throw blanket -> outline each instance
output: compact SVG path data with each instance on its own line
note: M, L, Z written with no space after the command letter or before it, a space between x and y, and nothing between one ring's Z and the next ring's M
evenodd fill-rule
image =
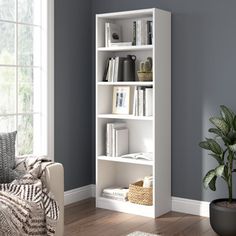
M55 234L55 226L59 216L59 210L57 204L45 186L45 168L52 163L43 157L31 157L27 158L21 158L17 159L17 165L16 170L23 176L9 184L0 184L0 236L26 236L30 235L41 236L47 235L51 236Z

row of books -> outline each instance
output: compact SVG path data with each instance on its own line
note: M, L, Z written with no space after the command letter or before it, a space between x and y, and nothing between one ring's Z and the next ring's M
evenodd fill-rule
M153 114L153 89L152 87L136 86L135 85L134 92L133 111L133 115L138 116L152 116Z
M125 57L115 57L111 58L108 58L106 62L103 78L103 81L106 82L112 82L123 81L123 64Z
M139 19L140 20L133 21L133 45L152 45L153 37L153 23L151 20Z
M112 157L119 157L128 153L129 142L128 141L128 128L126 127L126 123L120 123L116 122L118 123L107 123L106 129L106 155Z
M128 195L129 189L126 187L109 187L111 188L107 188L103 189L102 194L103 197L115 200L124 201L128 201Z

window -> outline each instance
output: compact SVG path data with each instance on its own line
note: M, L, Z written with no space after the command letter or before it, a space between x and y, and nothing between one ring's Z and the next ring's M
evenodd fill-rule
M30 154L39 155L49 155L53 158L53 100L53 27L53 4L52 0L0 0L0 98L0 132L18 131L16 149L17 155L26 155Z

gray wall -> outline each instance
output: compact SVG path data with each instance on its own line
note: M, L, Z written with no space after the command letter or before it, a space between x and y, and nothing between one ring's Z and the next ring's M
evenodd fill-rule
M202 177L208 170L208 168L215 166L215 162L208 157L206 152L202 152L198 146L199 141L203 138L208 135L206 131L209 126L208 119L210 115L215 115L220 104L225 104L231 106L236 112L236 100L235 96L236 78L236 26L235 28L236 16L235 12L236 6L236 1L232 0L223 1L219 0L126 0L92 0L92 32L93 40L92 45L93 49L92 56L94 63L94 26L95 14L98 13L156 7L173 12L172 19L172 196L208 201L216 197L225 196L225 188L222 184L222 181L218 181L216 194L202 189ZM93 93L94 91L94 70L93 72Z
M85 1L68 0L56 0L55 3L55 160L59 162L63 163L65 171L65 190L67 190L83 186L91 183L92 170L91 155L91 106L91 44L91 1Z

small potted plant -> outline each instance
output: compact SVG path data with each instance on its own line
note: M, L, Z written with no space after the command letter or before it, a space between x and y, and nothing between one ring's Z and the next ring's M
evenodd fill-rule
M209 155L217 161L217 165L216 168L209 170L205 176L203 180L204 185L207 189L208 186L212 191L216 191L216 185L215 187L217 177L221 177L225 182L228 188L228 198L222 199L216 199L210 203L210 223L215 232L223 236L236 236L236 201L233 197L233 175L236 170L235 166L236 158L236 116L234 112L230 109L223 105L222 104L220 111L220 117L212 117L208 120L214 125L214 128L210 128L208 131L214 135L214 138L206 138L206 140L199 143L199 146L202 148L210 151Z

